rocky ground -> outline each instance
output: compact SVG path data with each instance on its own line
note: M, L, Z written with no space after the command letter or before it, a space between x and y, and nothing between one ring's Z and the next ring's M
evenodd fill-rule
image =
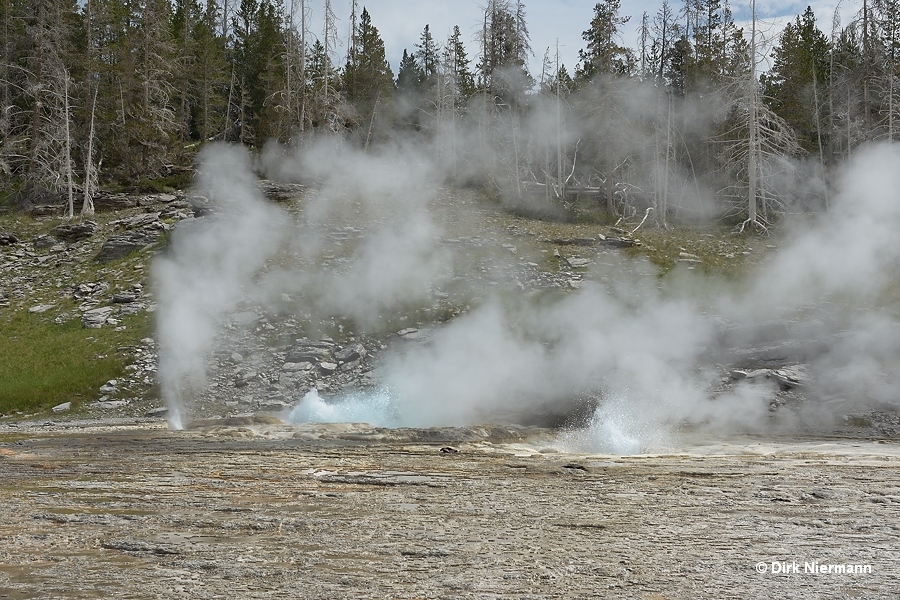
M311 389L327 394L373 386L379 356L393 344L426 344L430 330L468 309L452 289L435 293L430 306L400 314L378 333L361 333L337 318L310 323L300 314L280 314L249 304L227 318L216 351L208 357L209 385L191 404L195 422L185 431L170 431L154 386L159 357L153 335L121 349L129 362L125 375L100 387L78 407L60 406L49 414L6 416L0 427L0 598L277 598L502 598L894 598L900 594L898 510L900 506L900 417L889 411L848 414L834 426L787 435L702 437L685 430L653 454L622 456L568 453L564 430L494 424L482 427L390 430L363 425L287 425L278 418ZM110 195L95 221L55 225L45 216L17 231L0 231L0 310L29 311L92 328L117 328L128 314L152 316L156 306L148 265L176 224L209 214L204 199L178 193L141 196ZM444 244L472 249L466 276L481 279L466 290L465 301L476 301L471 288L572 291L584 284L591 264L614 260L635 242L628 229L556 224L516 217L486 206L476 227L450 233ZM805 349L776 325L776 333L716 359L721 393L744 380L766 382L773 416L809 400ZM264 183L264 191L275 201L290 202L303 189ZM717 242L716 254L726 261L747 252L744 241ZM362 230L338 225L328 232L332 240L349 244ZM687 268L702 266L703 256L686 246L675 257ZM864 573L824 573L814 564L859 567ZM339 253L326 258L340 270Z

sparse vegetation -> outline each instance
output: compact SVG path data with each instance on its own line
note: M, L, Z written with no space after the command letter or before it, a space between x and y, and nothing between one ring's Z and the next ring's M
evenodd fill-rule
M0 309L0 414L43 412L60 403L72 401L75 408L85 399L96 400L98 388L107 381L120 376L132 358L127 350L152 334L153 321L146 311L120 317L117 325L94 329L83 329L79 308L82 301L73 297L73 291L79 284L103 282L111 294L129 289L133 284L143 282L150 253L142 252L105 264L94 261L102 241L99 236L70 247L62 255L34 248L30 241L41 235L48 235L57 225L75 222L56 218L34 218L22 213L0 214L0 231L13 231L21 242L15 246L3 248L4 253L0 255L0 267L4 267L0 290L10 295ZM136 212L132 211L98 213L94 218L103 228L112 221ZM19 295L13 295L8 286L13 274L23 277L29 287ZM30 312L29 308L43 304L53 305L47 312ZM136 390L138 396L148 390Z

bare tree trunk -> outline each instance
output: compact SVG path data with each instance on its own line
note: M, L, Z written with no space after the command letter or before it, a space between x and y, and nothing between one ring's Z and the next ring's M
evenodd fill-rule
M37 58L34 76L36 89L30 131L30 145L25 187L25 199L30 202L36 192L36 182L38 167L38 152L41 135L41 93L44 59L44 44L39 41L37 45ZM45 4L43 0L38 0L38 17L37 30L41 36L46 25Z
M663 228L667 229L668 194L670 163L670 157L672 145L672 101L671 96L666 94L667 104L666 137L664 168L664 174L661 199L657 217L660 221Z
M364 151L367 151L370 143L373 128L376 117L379 98L380 98L380 92L378 92L375 99L366 138L364 147Z
M74 191L72 170L71 155L70 113L69 104L69 94L68 90L69 78L68 73L63 71L64 83L64 132L65 138L64 142L65 156L65 170L67 182L68 206L68 218L74 218Z
M514 114L512 122L512 132L514 151L514 174L513 172L516 188L516 197L518 203L522 201L522 184L520 172L520 162L518 138L519 137L518 118L518 114Z
M180 76L182 80L180 94L179 134L184 142L190 138L189 107L190 81L188 65L192 58L193 53L189 47L191 39L191 10L188 2L182 2L183 22L183 27L181 45L181 71Z
M236 72L236 66L233 58L232 63L231 79L230 77L228 99L226 105L226 109L225 120L223 128L223 139L226 141L230 141L231 126L231 120L230 116L232 111L232 106L234 99L234 95Z
M299 119L300 131L302 135L305 130L307 91L306 56L306 50L307 46L306 37L307 24L306 19L306 0L300 0L301 23L300 26L300 74L301 80L300 84Z
M95 116L98 90L95 88L91 111L90 122L85 160L84 182L83 185L84 199L81 213L85 216L90 216L94 214L94 207L92 195L95 178L95 171L93 163L93 148Z
M748 180L748 215L747 224L758 225L757 204L757 174L758 170L757 159L757 138L758 120L757 116L758 88L756 78L756 23L755 0L751 0L751 10L752 14L750 60L751 70L749 83L751 88L749 126Z
M824 155L822 139L820 112L819 106L817 73L816 72L815 64L812 65L813 79L813 86L815 110L815 114L817 138L820 167L824 175L825 170ZM826 185L825 194L825 206L827 211L829 204L828 191Z
M559 43L557 37L556 46L556 59L555 63L556 69L556 131L557 177L557 195L564 200L565 196L563 175L562 154L561 111L561 89L559 55Z
M863 87L864 109L865 139L870 141L872 132L871 121L871 114L870 105L869 88L871 53L869 38L869 19L868 0L863 0Z

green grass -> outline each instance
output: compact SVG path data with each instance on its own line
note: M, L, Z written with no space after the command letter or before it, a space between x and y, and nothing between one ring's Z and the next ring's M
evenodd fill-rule
M120 324L127 328L121 332L108 325L101 329L83 329L79 318L74 318L63 324L56 324L46 314L33 314L26 311L18 311L12 314L0 316L0 328L4 332L0 339L0 414L42 411L62 402L71 401L77 406L83 400L93 400L98 394L98 388L107 381L122 375L128 358L116 349L124 345L131 345L150 332L150 320L144 316L134 315L123 318Z
M633 256L645 256L660 268L661 273L666 273L677 265L680 260L696 257L701 263L689 263L709 274L739 275L744 272L747 263L754 261L753 254L758 258L761 253L753 251L764 245L764 241L747 234L736 234L722 225L699 228L679 226L667 231L658 229L653 226L642 228L633 235L641 241L641 245L627 250L626 253Z

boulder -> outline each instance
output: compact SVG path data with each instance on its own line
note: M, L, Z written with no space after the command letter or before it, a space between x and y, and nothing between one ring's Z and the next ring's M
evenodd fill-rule
M809 378L807 369L807 365L799 364L776 369L772 371L770 377L778 382L783 389L790 389L807 385Z
M128 291L116 293L112 298L112 302L122 304L132 303L138 300L139 294L135 292L126 292Z
M116 223L119 227L130 230L141 228L158 222L160 214L159 212L150 212L119 220Z
M323 375L331 375L337 370L338 366L337 364L328 362L322 362L318 364L319 373Z
M158 231L140 230L110 237L103 245L96 259L99 263L104 263L119 259L134 251L142 249L157 241L160 235Z
M333 344L326 342L303 342L295 345L288 350L285 363L302 363L307 362L318 363L330 361L332 357Z
M106 324L114 309L108 306L104 306L88 310L82 315L82 324L84 328L100 328L105 324Z
M96 195L93 199L94 208L98 211L119 210L138 207L138 198L130 196L123 193L101 193Z
M15 234L8 232L0 231L0 246L7 246L16 244L20 242L20 240Z
M37 235L33 240L32 244L35 249L45 249L50 248L56 245L57 241L54 237L47 235Z
M105 282L97 282L93 283L78 284L73 293L74 298L79 299L83 299L108 290L109 284Z
M51 231L52 235L60 240L71 243L81 241L94 235L98 229L97 223L93 221L85 221L78 223L70 223L59 225Z
M334 352L334 358L343 363L360 360L366 356L367 352L363 345L359 343L354 343L341 350Z

